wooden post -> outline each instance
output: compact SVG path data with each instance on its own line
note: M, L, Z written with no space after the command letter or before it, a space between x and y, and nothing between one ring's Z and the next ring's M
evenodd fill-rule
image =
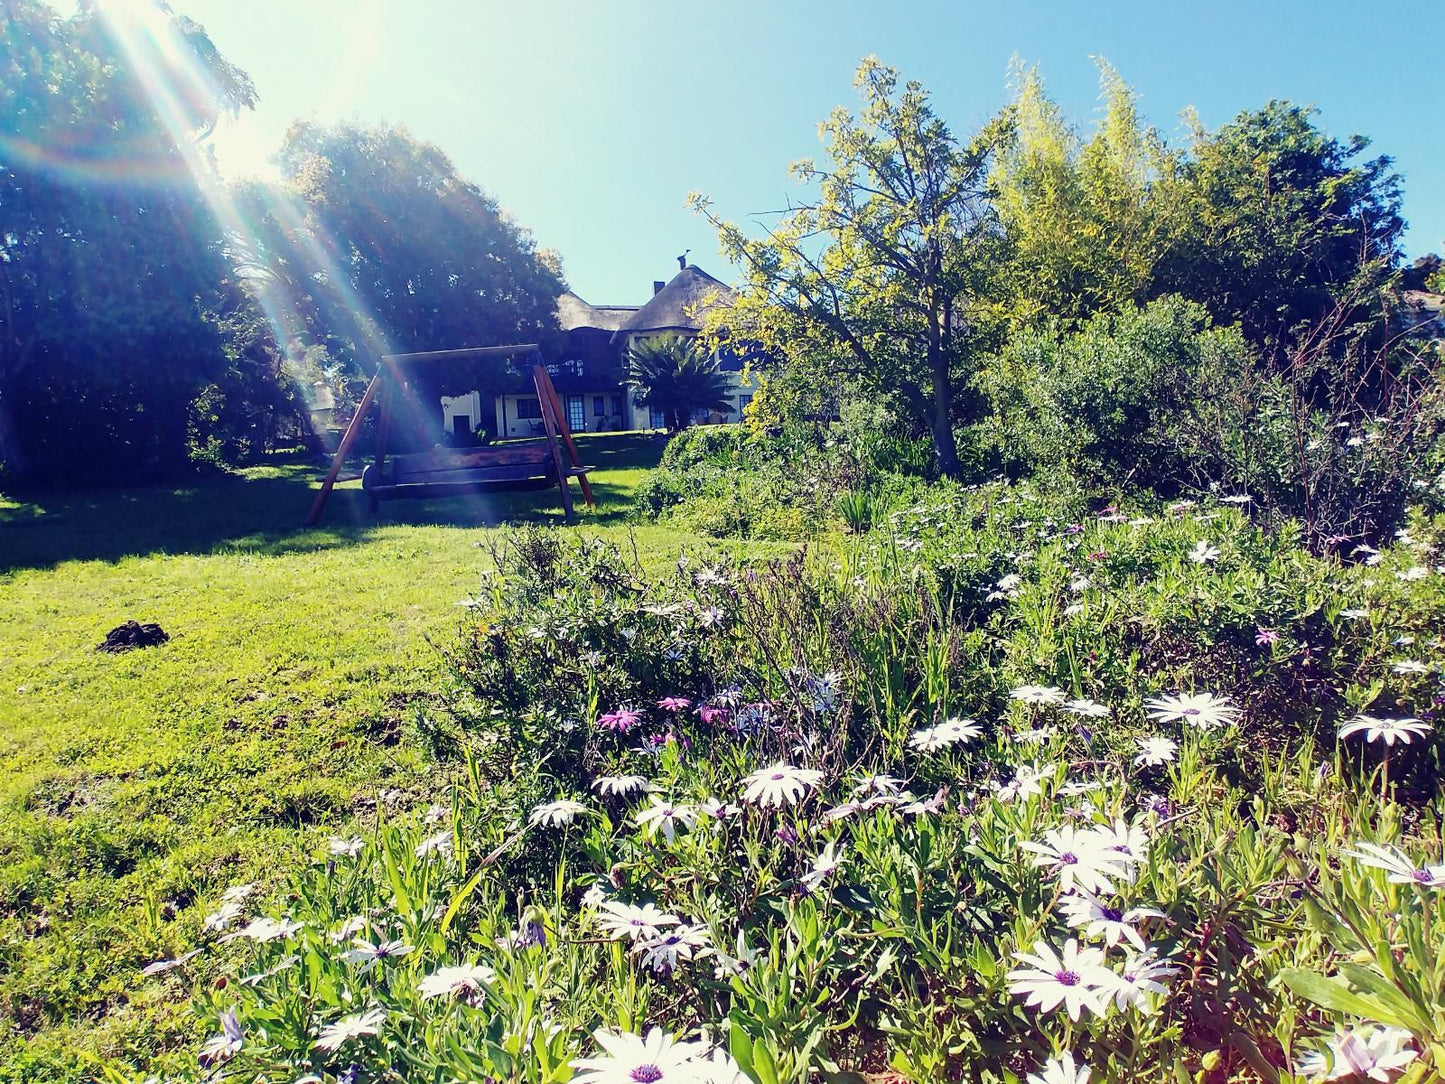
M309 528L319 522L322 510L340 472L347 454L359 433L366 413L373 401L381 379L382 371L380 365L365 391L356 413L344 434L319 492L303 524Z
M539 406L560 490L565 520L570 523L575 517L569 489L569 475L564 464L558 434L558 420L555 410L555 401L546 394L546 388L543 383L546 378L545 369L537 365L534 369L534 382L538 394Z
M565 417L565 412L545 367L537 364L534 368L534 380L538 386L540 402L544 389L556 415L561 436L569 451L573 466L581 467L582 462ZM596 507L589 481L584 473L577 477L585 500L589 507Z
M384 470L391 418L395 405L399 375L394 366L389 362L384 361L378 371L378 376L385 372L387 381L381 392L380 418L378 422L377 443L374 463L379 483L383 481L381 476ZM370 500L370 510L374 515L379 509L379 503L374 495Z

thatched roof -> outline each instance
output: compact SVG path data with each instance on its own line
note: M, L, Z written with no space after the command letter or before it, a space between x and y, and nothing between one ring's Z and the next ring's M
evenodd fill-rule
M630 317L638 311L639 306L593 306L571 292L564 292L557 299L557 315L560 327L565 331L586 327L615 331Z
M670 330L697 331L703 327L703 316L708 309L717 305L731 303L736 294L728 286L694 266L687 266L681 270L645 304L620 325L619 332L636 332Z

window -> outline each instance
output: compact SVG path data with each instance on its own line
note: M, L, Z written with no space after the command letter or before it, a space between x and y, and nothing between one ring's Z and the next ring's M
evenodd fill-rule
M753 396L750 394L741 394L739 397L739 413L741 414L745 412L749 403L752 401Z
M575 431L585 430L586 421L585 416L585 402L582 395L569 395L567 398L568 428Z
M541 419L542 415L539 400L534 397L517 398L517 416L519 420L532 419Z
M624 413L623 406L623 396L614 394L611 398L612 402L612 413L620 417Z
M593 414L597 417L604 417L606 413L605 397L601 395L595 395L593 398Z
M692 408L690 412L690 419L693 424L708 424L711 412L706 408Z
M649 427L653 429L661 429L666 427L666 419L663 411L655 407L649 407Z

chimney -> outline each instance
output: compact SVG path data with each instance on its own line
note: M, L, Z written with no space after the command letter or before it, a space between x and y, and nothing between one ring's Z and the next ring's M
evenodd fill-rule
M665 285L665 282L661 280L653 280L654 296L661 292Z

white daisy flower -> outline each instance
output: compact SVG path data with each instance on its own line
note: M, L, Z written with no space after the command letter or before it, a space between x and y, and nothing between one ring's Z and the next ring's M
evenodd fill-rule
M201 1065L208 1068L213 1067L227 1060L240 1052L244 1045L244 1034L235 1010L228 1010L220 1015L221 1033L206 1040L199 1053L199 1060Z
M423 999L427 999L477 993L486 984L493 982L497 976L495 970L485 965L467 964L456 966L445 966L420 980L417 987L418 992Z
M1419 660L1408 659L1396 661L1392 666L1393 672L1398 675L1421 675L1429 673L1431 668Z
M1011 698L1032 706L1057 706L1065 703L1067 696L1064 691L1056 687L1033 684L1026 684L1013 689L1010 694Z
M271 941L289 938L302 929L304 925L287 918L277 919L263 917L254 919L243 928L222 938L224 942L242 938L264 943Z
M340 857L356 857L365 846L365 841L359 837L342 838L338 837L333 837L329 840L328 853L333 856Z
M1106 903L1093 893L1082 892L1063 896L1060 905L1068 925L1072 928L1081 930L1084 937L1091 939L1103 939L1109 948L1116 947L1122 940L1127 940L1141 952L1146 950L1147 944L1137 929L1137 924L1147 918L1164 918L1161 911L1143 907L1127 908Z
M599 1029L592 1036L603 1051L603 1055L576 1059L570 1064L579 1071L573 1078L574 1084L634 1084L645 1081L661 1084L696 1084L699 1078L693 1060L704 1055L706 1047L695 1041L678 1042L659 1028L653 1028L645 1036Z
M1083 1009L1095 1015L1104 1015L1118 977L1104 965L1103 950L1079 947L1076 939L1066 941L1062 954L1058 954L1044 941L1035 942L1033 953L1015 952L1013 957L1030 966L1014 969L1008 973L1010 994L1026 997L1026 1003L1047 1012L1062 1004L1071 1019L1077 1022Z
M1090 1076L1090 1067L1076 1064L1072 1053L1067 1051L1060 1057L1048 1060L1039 1072L1028 1074L1027 1084L1087 1084Z
M1405 1030L1372 1023L1366 1023L1336 1031L1323 1050L1309 1054L1299 1064L1298 1071L1313 1081L1353 1080L1391 1081L1419 1056L1413 1045L1413 1036Z
M609 900L602 905L598 915L598 923L612 940L630 939L634 942L658 937L663 928L677 925L682 921L677 916L660 910L651 902L639 906L616 900Z
M451 829L446 829L422 840L415 849L414 853L417 858L422 858L434 853L443 856L451 856L454 852L454 835Z
M673 928L660 932L652 938L635 942L632 951L642 957L641 963L657 972L671 972L677 970L679 962L704 957L710 950L710 934L705 926L680 923Z
M570 824L575 817L588 811L588 806L569 798L537 805L530 813L528 821L530 826L561 827Z
M1111 714L1111 708L1086 697L1069 700L1062 706L1064 711L1084 718L1105 718Z
M1167 989L1166 983L1181 969L1155 957L1151 950L1131 955L1115 978L1113 991L1111 995L1117 1008L1123 1010L1131 1004L1146 1014L1152 1012L1156 1006L1155 996L1164 994Z
M990 785L998 799L1002 801L1012 801L1016 799L1023 799L1042 794L1044 779L1052 775L1053 766L1049 764L1040 769L1030 765L1021 765L1017 768L1015 777L1007 784L1000 784L996 781L990 781Z
M1071 826L1045 832L1044 842L1026 841L1019 843L1021 849L1034 853L1031 864L1044 868L1058 879L1061 890L1067 893L1078 887L1091 892L1107 892L1113 890L1113 879L1126 875L1126 861L1120 854L1105 846L1092 830L1078 830Z
M1220 554L1218 547L1211 545L1208 541L1201 539L1196 544L1187 554L1188 559L1197 564L1203 564L1217 561Z
M351 1040L377 1033L385 1019L385 1013L380 1009L373 1009L362 1013L350 1015L320 1029L314 1048L325 1051L334 1052Z
M1135 740L1139 751L1133 762L1138 767L1156 767L1171 763L1175 758L1179 745L1170 738L1159 736Z
M1399 884L1412 884L1422 888L1436 888L1445 887L1445 864L1431 865L1418 865L1397 847L1380 845L1364 841L1356 843L1356 850L1345 850L1345 854L1356 859L1366 866L1388 872L1388 882Z
M1206 732L1232 724L1237 720L1238 709L1230 704L1228 698L1205 692L1166 696L1146 700L1144 705L1151 719L1161 722L1179 721Z
M824 882L842 867L842 849L838 848L835 841L830 841L822 852L812 860L811 870L799 880L806 892L811 893L817 890Z
M1364 733L1367 742L1372 743L1378 739L1388 746L1392 746L1397 740L1404 744L1410 744L1412 737L1426 737L1433 731L1430 726L1414 718L1378 718L1362 713L1353 719L1341 725L1337 737L1343 739L1357 733Z
M695 826L698 814L697 810L691 806L683 804L675 804L658 795L652 795L650 805L636 813L634 819L636 824L643 829L645 836L651 841L660 830L669 846L675 842L679 825L689 830Z
M354 947L342 955L343 961L352 964L360 964L360 973L365 974L388 960L404 956L414 951L414 947L399 940L390 940L377 945L360 938L353 942Z
M758 770L745 777L743 781L745 788L742 801L746 803L757 803L764 807L784 807L798 801L808 790L822 783L823 773L815 770L799 768L780 762L769 767Z
M652 788L650 782L644 777L639 775L601 776L593 782L592 786L603 797L626 797L632 794L642 792L650 792Z
M1348 619L1362 619L1368 617L1369 613L1368 609L1360 608L1348 608L1339 611L1339 616Z

